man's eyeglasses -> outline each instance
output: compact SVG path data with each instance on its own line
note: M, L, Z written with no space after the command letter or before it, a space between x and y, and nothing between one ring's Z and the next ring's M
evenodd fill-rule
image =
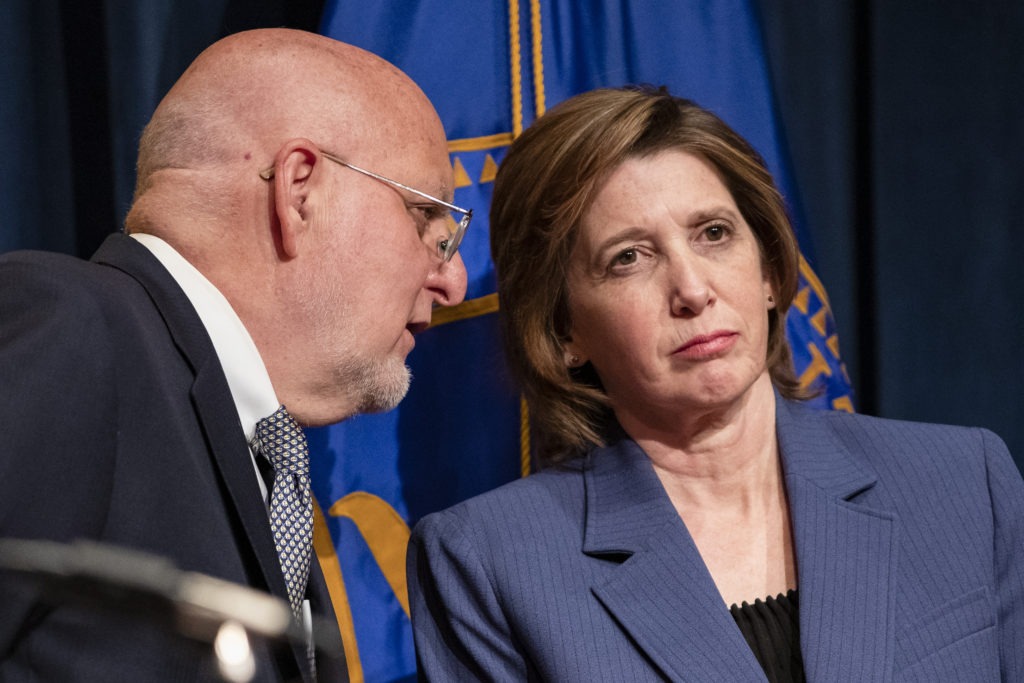
M456 224L456 229L438 243L439 254L444 263L450 261L457 251L472 218L472 210L461 208L424 192L378 174L351 164L328 152L321 150L321 154L326 158L345 167L396 188L403 190L426 200L451 212L455 212L463 216ZM258 172L261 178L268 181L274 177L274 167Z

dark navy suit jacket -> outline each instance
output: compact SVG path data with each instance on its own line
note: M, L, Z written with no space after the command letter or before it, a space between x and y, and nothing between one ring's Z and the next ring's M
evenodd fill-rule
M286 589L249 450L219 361L203 325L184 293L148 250L126 235L110 236L90 263L52 254L24 252L0 256L0 537L70 541L81 537L167 556L179 568L244 584L286 599ZM74 607L50 607L35 595L0 576L0 681L211 681L212 671L178 640L143 620ZM308 665L302 646L273 648L257 645L260 681L309 679ZM333 615L322 575L315 561L308 591L314 614ZM323 680L345 680L344 663L318 660L318 670Z
M413 623L422 679L441 681L765 681L765 676L723 602L689 534L640 447L625 438L561 468L544 471L423 519L410 540L409 573ZM798 572L801 652L809 681L1024 681L1024 484L1001 439L984 430L897 422L835 412L818 412L778 399L777 430L791 514Z

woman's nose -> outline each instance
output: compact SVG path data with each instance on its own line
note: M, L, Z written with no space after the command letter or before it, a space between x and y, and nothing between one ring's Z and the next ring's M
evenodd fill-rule
M676 316L687 317L699 315L705 308L713 303L714 295L706 274L700 264L690 259L675 258L671 262L669 269L669 285L671 313Z

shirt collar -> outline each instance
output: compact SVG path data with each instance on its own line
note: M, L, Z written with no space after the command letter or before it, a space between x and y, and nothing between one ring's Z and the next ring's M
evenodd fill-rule
M210 337L224 372L246 439L251 440L254 435L256 422L275 411L280 405L264 363L253 340L229 302L217 288L177 251L161 238L147 234L134 233L130 235L153 253L179 285L194 307Z

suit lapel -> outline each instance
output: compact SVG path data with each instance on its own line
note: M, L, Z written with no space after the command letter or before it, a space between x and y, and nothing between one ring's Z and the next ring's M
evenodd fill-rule
M287 591L270 529L267 512L255 479L256 475L222 367L207 333L193 306L167 271L147 249L133 239L123 235L111 235L93 257L94 261L118 268L136 279L147 291L164 320L174 342L193 369L192 399L198 419L206 437L208 449L228 495L226 504L237 513L246 536L238 541L243 551L250 550L255 556L260 574L270 593L287 601Z
M256 483L251 457L220 362L207 333L193 306L170 275L150 252L131 238L115 234L105 241L93 260L113 266L131 275L146 289L163 318L176 345L193 369L192 400L214 464L228 493L226 504L236 512L246 538L238 540L243 552L251 551L268 592L288 602L287 590L270 528L267 510ZM318 562L312 562L308 591L314 615L322 614L330 617L319 626L327 628L333 621L333 609ZM343 654L335 658L318 658L318 671L325 680L348 681L347 669ZM310 678L304 644L291 643L291 647L305 678ZM340 635L335 627L333 633L322 634L329 640L337 639L337 650L341 652Z
M257 486L250 453L239 424L221 367L212 351L197 371L192 393L193 402L207 438L211 455L229 495L230 503L238 514L248 542L254 553L262 575L270 592L288 602L287 590L269 524L267 509Z
M626 439L592 453L585 477L587 506L584 553L620 562L608 579L591 587L595 596L645 655L669 679L679 681L727 680L734 681L765 681L764 674L721 598L689 534L667 496L646 455L632 440Z
M891 680L894 632L892 581L896 564L895 521L893 515L857 504L857 496L875 485L876 479L867 466L857 460L827 425L826 416L778 399L777 430L787 486L799 578L801 648L808 680Z

